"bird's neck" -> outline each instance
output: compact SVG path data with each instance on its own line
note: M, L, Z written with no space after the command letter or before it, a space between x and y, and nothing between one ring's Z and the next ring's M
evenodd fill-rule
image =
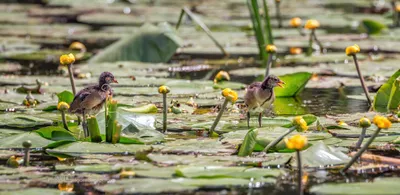
M264 90L272 90L273 86L270 86L269 82L269 78L267 78L262 82L261 87L261 89Z
M102 82L100 83L99 84L99 88L103 91L109 91L111 88L110 84L103 82L105 83Z

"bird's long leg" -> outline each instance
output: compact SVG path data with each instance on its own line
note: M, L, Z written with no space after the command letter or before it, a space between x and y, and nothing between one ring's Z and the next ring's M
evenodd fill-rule
M250 123L249 125L250 121L250 113L248 110L247 115L247 125L249 129L250 127Z
M83 114L82 118L83 117L82 125L84 133L85 138L89 136L87 123L85 111L83 111L82 116Z
M263 126L262 125L262 112L260 112L258 117L259 127Z

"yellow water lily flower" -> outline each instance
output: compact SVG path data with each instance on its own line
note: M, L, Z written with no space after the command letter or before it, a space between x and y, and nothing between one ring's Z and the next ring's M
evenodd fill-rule
M60 183L58 184L58 188L60 191L71 192L72 192L74 188L74 184L72 183L68 183L62 182L64 183Z
M127 169L129 170L122 170L119 175L120 175L120 178L131 178L135 176L136 174L133 170Z
M229 74L225 71L219 71L215 77L214 79L214 83L218 83L218 82L226 80L227 82L228 80L229 82L230 78Z
M301 18L297 17L295 17L290 20L290 25L295 28L299 27L300 26L302 22Z
M371 126L371 122L368 118L364 117L360 119L359 123L360 127L367 128Z
M400 12L400 4L396 6L396 12Z
M63 111L65 111L69 109L71 107L67 104L69 103L63 102L59 102L57 106L57 109Z
M60 58L60 63L63 65L69 65L75 62L75 57L71 52L70 54L66 55L68 54L61 55Z
M356 44L352 45L354 46L350 46L346 47L346 51L345 49L346 55L350 56L351 55L355 55L355 54L360 52L360 47Z
M229 88L225 88L222 92L222 94L225 98L233 103L235 103L237 101L238 97L238 96L237 92Z
M304 120L302 116L296 116L293 120L293 124L296 126L297 130L303 132L301 131L305 131L308 130L308 126L306 121Z
M307 145L307 137L306 137L302 135L297 134L289 138L290 139L286 138L284 140L286 144L286 147L289 149L301 150L305 148Z
M269 53L275 53L277 51L277 47L275 45L269 44L266 46L266 51Z
M312 30L320 27L320 25L319 21L318 21L314 19L310 19L309 21L308 19L305 25L305 28L308 29Z
M374 117L373 122L378 128L383 129L387 129L391 127L391 123L390 120L385 117L377 115L377 116Z
M289 54L297 55L302 53L302 48L295 47L291 47L289 51L291 53Z
M170 91L169 87L168 87L164 85L163 85L159 87L158 92L162 94L166 94L170 92Z
M69 49L72 50L77 50L86 51L86 47L83 43L79 42L74 42L70 44Z

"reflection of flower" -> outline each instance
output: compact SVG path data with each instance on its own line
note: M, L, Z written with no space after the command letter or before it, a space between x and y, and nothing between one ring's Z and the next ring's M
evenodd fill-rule
M308 130L307 122L304 120L302 116L296 116L293 120L293 124L295 125L297 130L301 132L304 131Z
M229 74L225 71L219 71L215 77L214 79L214 83L218 83L218 82L226 80L229 81L230 79L230 78Z
M69 109L70 105L69 107L68 103L64 102L59 102L57 106L57 109L61 111L65 111Z
M66 54L61 56L60 57L60 63L63 65L69 65L75 62L75 56L71 53L67 55Z
M313 30L311 29L315 29L319 27L320 27L320 23L316 20L312 19L309 20L308 19L305 25L305 28L308 29Z
M169 87L163 85L159 87L158 92L164 94L166 94L170 92L170 91Z
M368 118L364 117L360 119L359 123L360 127L367 128L371 126L371 122Z
M391 127L391 122L385 117L377 115L377 116L374 117L373 122L378 128L383 129L387 129Z
M302 20L298 17L294 17L296 18L292 18L290 21L290 24L291 26L296 28L300 26L302 22Z
M269 53L275 53L277 51L277 47L274 45L269 44L269 45L266 46L266 51Z
M234 90L233 90L229 88L225 88L222 92L222 94L227 100L233 102L231 103L235 103L237 101L238 97L237 91L236 93Z
M286 147L289 149L302 150L303 148L307 146L307 138L304 136L297 134L288 139L289 138L285 138L284 140L286 144Z
M348 46L345 51L346 53L346 55L351 56L349 55L354 55L359 52L360 52L360 47L356 44L352 45L354 46Z

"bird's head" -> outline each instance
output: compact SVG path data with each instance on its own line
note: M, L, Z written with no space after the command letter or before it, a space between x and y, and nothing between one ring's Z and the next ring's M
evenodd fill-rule
M119 82L115 79L113 74L109 72L104 72L100 75L99 80L99 84L101 85L106 84L117 83Z
M286 82L284 82L276 76L274 75L270 75L266 77L262 84L262 88L265 89L269 88L270 89L274 88L274 87L278 86L282 88L285 83Z

